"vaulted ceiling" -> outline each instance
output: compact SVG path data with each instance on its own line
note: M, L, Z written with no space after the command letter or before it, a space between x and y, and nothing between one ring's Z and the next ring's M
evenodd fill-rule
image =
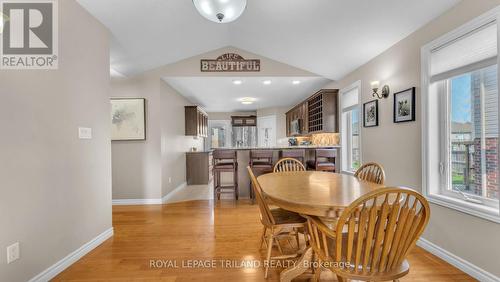
M460 0L280 0L248 0L247 9L239 19L232 23L222 25L208 21L199 15L191 0L79 0L77 1L111 30L112 36L111 65L117 71L126 75L132 75L226 46L234 46L334 80L341 78L455 5Z

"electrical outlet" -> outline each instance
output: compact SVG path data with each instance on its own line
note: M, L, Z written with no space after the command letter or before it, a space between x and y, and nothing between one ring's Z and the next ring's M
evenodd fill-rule
M170 176L168 179L169 184L170 183L172 183L172 178Z
M20 250L19 243L17 242L7 247L7 263L9 264L19 259L20 257Z

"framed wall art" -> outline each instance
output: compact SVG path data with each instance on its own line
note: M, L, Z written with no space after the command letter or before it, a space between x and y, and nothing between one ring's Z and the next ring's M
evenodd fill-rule
M143 98L111 98L111 122L112 120L111 137L112 141L123 141L142 140L146 140L146 100Z
M393 117L394 123L398 123L405 122L415 121L415 87L413 87L408 89L394 94Z

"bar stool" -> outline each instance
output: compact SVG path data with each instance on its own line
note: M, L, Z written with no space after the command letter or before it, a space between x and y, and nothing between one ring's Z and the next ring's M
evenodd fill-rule
M303 164L305 164L305 150L303 149L287 149L285 150L281 150L280 153L280 159L287 158L293 158L298 160Z
M315 152L315 160L313 161L308 161L308 166L313 169L317 171L326 171L335 172L336 170L335 164L335 160L337 156L337 150L335 149L316 149Z
M250 150L250 158L249 165L253 172L256 177L260 176L260 175L273 172L273 150ZM254 192L252 188L252 184L250 182L250 196L253 201L254 198Z
M234 193L235 199L238 200L238 173L237 150L215 150L213 153L213 163L214 185L214 200L220 200L220 194L225 193ZM221 172L233 172L233 185L226 186L222 186L221 181Z

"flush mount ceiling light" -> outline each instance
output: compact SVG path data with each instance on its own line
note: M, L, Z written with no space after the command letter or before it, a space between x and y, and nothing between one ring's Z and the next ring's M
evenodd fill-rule
M301 83L302 82L298 80L294 80L293 82L292 80L292 84L297 85Z
M247 105L252 104L258 99L251 97L246 97L238 99L242 104Z
M243 83L242 80L233 80L233 84L237 85L241 85Z
M214 22L219 23L228 23L233 21L240 17L243 12L246 8L247 0L193 0L193 4L201 15L207 19Z
M265 85L269 85L273 82L270 80L264 80L263 83Z

